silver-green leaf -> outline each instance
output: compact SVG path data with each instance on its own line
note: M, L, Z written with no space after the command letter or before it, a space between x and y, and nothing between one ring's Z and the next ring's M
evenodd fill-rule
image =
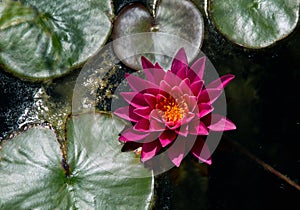
M295 28L299 19L299 0L225 0L210 0L210 14L218 30L230 40L239 45L250 48L261 48L269 46L289 35Z
M23 79L36 80L42 80L60 76L83 64L86 60L92 56L103 46L111 32L112 25L111 20L113 16L113 10L111 0L93 0L87 1L67 0L63 1L55 0L49 1L25 0L17 1L7 0L0 2L0 63L6 70Z
M59 144L53 131L45 128L39 127L32 128L10 140L2 143L0 153L0 209L149 209L153 191L153 178L151 172L143 167L133 153L121 153L121 146L117 139L118 133L124 126L121 122L113 119L109 116L104 114L84 114L70 119L67 123L67 139L68 145L66 161L62 161L62 154Z

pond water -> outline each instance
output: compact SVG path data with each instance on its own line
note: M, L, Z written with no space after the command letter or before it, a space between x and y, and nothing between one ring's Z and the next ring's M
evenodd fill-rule
M224 135L244 146L250 152L293 180L297 182L300 176L300 154L298 150L299 146L300 131L299 94L300 64L299 60L300 56L300 33L299 28L289 37L276 45L263 50L246 50L238 46L234 46L215 32L212 26L209 30L212 35L205 39L202 50L210 59L220 74L231 73L235 74L236 78L226 89L228 116L237 126L237 130L225 133ZM167 194L174 201L169 201L170 209L183 209L187 206L191 209L224 209L228 210L249 209L295 209L300 192L273 174L267 171L260 165L237 150L225 144L221 144L218 149L213 155L213 164L208 167L208 181L206 193L203 197L203 187L199 180L200 170L195 168L195 164L185 163L191 167L184 172L177 171L177 174L186 173L184 178L171 187L167 193L164 187L160 190L160 194ZM173 179L172 171L170 176L161 178L169 181ZM168 200L161 200L161 204Z

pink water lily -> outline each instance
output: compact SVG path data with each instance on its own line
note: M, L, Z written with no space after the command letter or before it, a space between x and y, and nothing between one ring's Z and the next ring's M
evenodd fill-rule
M141 144L141 161L144 162L150 160L164 148L167 153L170 160L177 166L179 166L188 149L197 158L201 161L211 165L211 155L208 147L205 141L205 137L212 131L223 131L236 129L235 125L225 117L214 113L213 103L221 94L225 86L235 77L231 74L225 75L207 85L204 85L203 77L205 66L206 58L202 57L196 61L189 67L184 49L182 48L177 53L171 65L171 69L165 72L158 63L153 64L144 57L141 58L143 69L146 79L127 74L126 79L133 92L121 92L122 96L129 105L116 110L114 114L126 120L130 121L132 126L127 127L120 135L119 140L123 142L135 142Z

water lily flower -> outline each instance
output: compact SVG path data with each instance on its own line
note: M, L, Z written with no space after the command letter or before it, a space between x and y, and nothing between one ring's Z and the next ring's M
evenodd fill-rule
M183 47L177 53L172 63L170 70L164 71L158 63L152 64L149 60L144 57L141 58L142 65L146 79L128 74L126 76L127 81L133 92L122 92L121 95L128 104L128 106L119 108L113 113L117 116L131 122L131 126L128 126L120 135L119 140L123 142L134 142L141 146L141 161L144 162L150 160L164 148L167 153L170 160L178 167L188 150L203 163L211 164L211 155L208 147L205 141L205 137L212 131L223 131L236 129L236 126L224 116L213 113L214 108L213 104L221 94L224 87L235 77L230 74L221 77L207 85L204 85L203 77L205 66L206 58L202 57L196 61L189 67L186 55Z

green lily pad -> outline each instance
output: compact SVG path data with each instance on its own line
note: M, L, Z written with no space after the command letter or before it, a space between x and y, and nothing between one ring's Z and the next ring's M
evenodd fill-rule
M273 44L277 41L286 37L295 29L299 18L299 0L244 0L214 0L210 2L210 13L218 30L230 40L236 44L250 48L262 48Z
M0 152L0 175L1 179L0 186L0 209L148 209L153 189L153 179L150 172L141 165L134 157L134 153L120 153L121 147L117 139L118 132L125 126L120 121L116 121L107 115L93 114L85 114L73 118L67 122L67 139L68 145L66 163L62 164L62 155L59 144L53 131L45 128L39 127L32 128L17 136L13 139L2 144L2 148Z
M150 14L148 9L143 4L132 4L122 9L115 22L113 33L114 43L113 41L114 50L119 59L128 66L137 70L141 69L140 57L143 55L147 57L153 62L157 61L165 68L169 68L172 58L180 48L185 47L188 59L191 61L199 53L203 37L203 19L201 14L194 4L192 2L185 0L162 0L149 4L153 7Z
M32 0L10 1L6 0L0 4L0 65L3 65L6 70L24 79L38 80L47 79L60 76L81 65L89 58L95 54L105 43L111 31L112 26L111 19L113 15L111 0L98 0L84 1L70 0L62 1L56 0L44 2Z

